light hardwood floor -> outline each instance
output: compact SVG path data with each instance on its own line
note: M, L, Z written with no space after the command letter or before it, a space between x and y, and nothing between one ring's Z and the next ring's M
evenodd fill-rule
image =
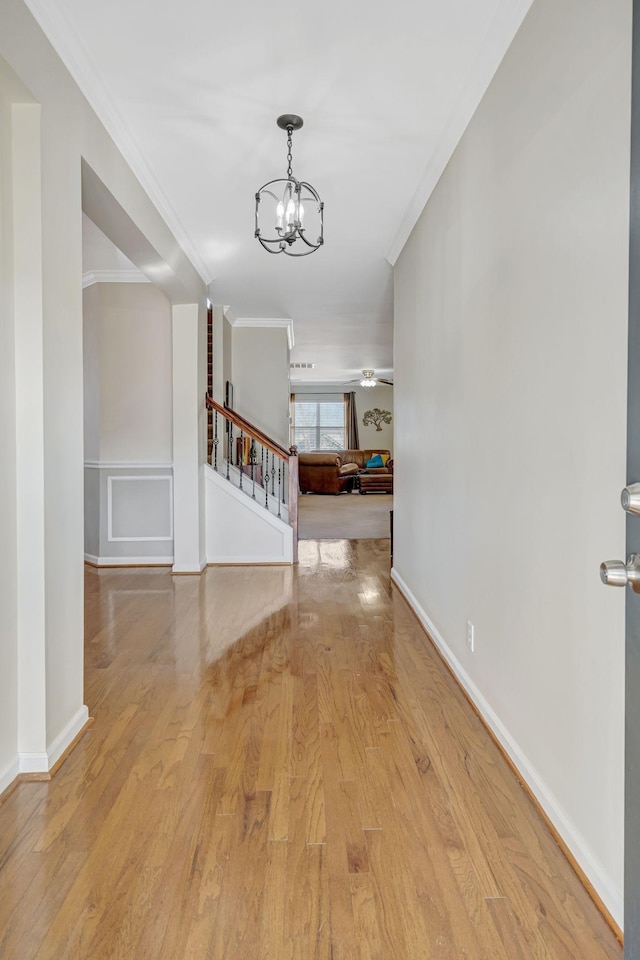
M209 568L201 578L171 577L167 570L86 571L86 701L96 721L50 783L21 783L0 805L0 956L12 960L201 960L564 960L621 958L621 948L389 579L389 541L301 542L299 568Z

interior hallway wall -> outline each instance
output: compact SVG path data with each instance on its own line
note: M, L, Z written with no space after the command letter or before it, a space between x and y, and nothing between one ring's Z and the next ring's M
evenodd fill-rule
M5 0L0 6L0 54L39 107L41 148L37 153L41 196L39 230L33 231L31 267L42 302L40 317L41 367L39 376L16 386L17 401L23 405L41 395L39 490L33 484L35 469L28 477L30 485L18 488L25 517L40 518L39 544L29 561L42 572L42 626L38 633L38 675L44 677L44 689L37 692L37 707L46 710L45 751L22 746L20 762L29 764L35 753L38 765L48 769L86 721L87 710L83 703L83 388L82 327L82 161L104 185L111 198L125 212L126 227L136 231L150 269L155 267L181 303L204 302L206 289L203 282L37 24L22 0ZM19 563L17 548L6 538L7 563ZM8 446L8 474L10 484L15 456ZM9 675L9 697L16 698L14 678ZM122 246L138 267L140 260ZM22 427L15 413L13 431ZM16 315L16 330L25 318ZM20 279L27 290L28 273Z
M618 499L625 479L631 16L631 1L536 0L404 249L395 268L395 576L410 595L461 678L525 776L616 920L621 924L623 869L624 602L620 592L602 587L597 570L602 559L624 556L624 516ZM475 653L466 645L467 619L475 625Z
M17 545L16 512L16 407L14 307L13 303L12 166L11 111L16 92L10 92L8 80L0 75L0 441L2 452L2 464L0 470L0 528L3 532L3 548L0 552L0 790L16 775L17 734L17 601L16 557Z
M94 283L83 290L85 450L85 557L93 563L129 562L141 558L149 562L170 562L173 554L172 527L172 340L171 307L163 293L150 283Z

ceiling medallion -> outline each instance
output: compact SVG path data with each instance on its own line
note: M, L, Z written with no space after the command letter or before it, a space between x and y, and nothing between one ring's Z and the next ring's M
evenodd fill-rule
M284 253L290 256L306 256L323 246L323 213L324 205L314 187L308 183L294 178L292 170L292 133L303 126L303 118L292 114L285 114L277 118L277 125L287 132L287 177L270 181L263 185L255 195L255 236L263 247L272 254ZM270 221L274 225L265 228L269 234L275 230L275 237L263 236L260 221L261 212L265 221ZM313 241L310 237L318 237Z

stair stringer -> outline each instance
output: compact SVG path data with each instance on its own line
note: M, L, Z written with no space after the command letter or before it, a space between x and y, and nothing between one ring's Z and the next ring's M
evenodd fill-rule
M243 564L293 563L293 530L286 522L271 513L219 473L205 464L206 563L215 564L234 563Z

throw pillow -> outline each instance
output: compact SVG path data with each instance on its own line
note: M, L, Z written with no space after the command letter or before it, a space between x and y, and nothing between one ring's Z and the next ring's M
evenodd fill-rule
M381 457L383 462L383 466L387 466L388 461L390 458L390 454L382 453L384 454L380 454Z
M383 467L384 465L383 460L381 455L377 454L365 463L367 468Z

